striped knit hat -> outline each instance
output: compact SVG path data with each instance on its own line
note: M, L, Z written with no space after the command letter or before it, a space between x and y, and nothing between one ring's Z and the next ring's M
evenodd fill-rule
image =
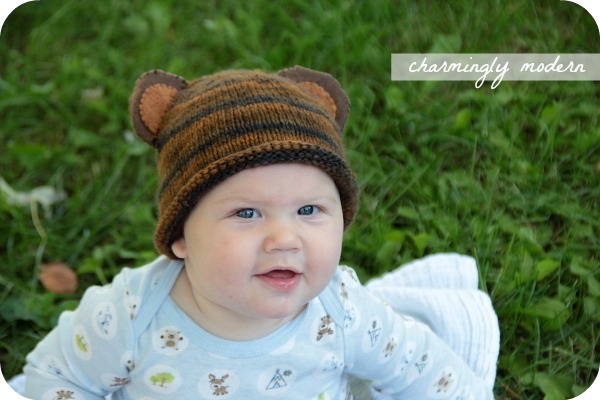
M330 75L300 67L296 67L272 74L256 71L224 71L189 82L180 77L159 70L147 72L139 79L130 100L130 110L135 133L158 150L159 195L159 219L154 238L157 250L171 258L178 258L172 253L171 246L183 233L184 223L202 194L234 174L248 168L282 162L296 162L310 164L323 170L334 180L341 197L345 229L349 226L357 212L358 192L354 175L345 159L342 138L342 131L348 115L349 104L347 96L337 81Z

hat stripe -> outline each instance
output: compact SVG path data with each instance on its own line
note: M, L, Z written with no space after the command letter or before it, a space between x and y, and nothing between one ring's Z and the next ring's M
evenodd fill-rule
M196 85L195 90L191 91L184 97L185 101L192 100L199 95L205 96L210 95L222 96L227 93L223 91L231 90L232 87L245 88L251 88L250 92L260 90L261 87L270 92L277 89L281 85L281 81L275 81L270 77L266 77L259 75L249 75L243 73L229 79L218 79L219 74L216 74L217 79L200 79L192 82L192 86ZM230 96L232 93L228 93Z
M181 158L181 148L185 152L197 147L201 150L212 150L205 155L210 156L216 154L211 148L232 139L256 131L263 124L265 130L273 132L276 137L254 137L255 141L247 142L246 145L256 145L268 140L287 138L294 129L294 125L305 126L301 131L312 134L315 139L322 139L330 147L338 152L343 153L343 144L341 136L337 134L337 126L332 124L332 120L324 118L319 114L314 114L303 109L296 109L285 104L277 103L267 105L261 103L214 113L188 126L185 130L176 133L168 143L159 148L165 163L172 163ZM278 116L274 121L274 116ZM277 123L281 125L273 125Z
M248 74L248 71L240 70L242 71L231 71L224 73L218 73L207 79L202 78L192 82L190 85L195 88L181 98L180 102L195 101L197 96L214 96L217 98L239 97L243 92L245 88L248 93L264 92L268 93L281 92L282 85L285 85L287 89L298 91L298 93L305 93L297 85L280 76L265 76L258 73ZM232 77L226 80L219 77L223 75L229 75ZM287 97L285 93L283 97Z
M160 160L169 165L169 173L164 179L159 189L160 197L173 181L177 177L184 182L200 168L204 167L228 154L241 151L248 148L249 143L255 146L280 140L286 141L295 140L302 140L322 146L327 143L337 153L342 153L338 144L328 135L317 129L303 125L295 124L290 121L269 121L261 123L242 126L237 129L219 133L200 145L192 148L187 154L176 153L177 160ZM189 165L192 160L196 163L195 168L189 169ZM257 134L263 136L256 140Z
M308 111L319 115L325 118L337 129L337 124L327 113L320 109L311 105L284 98L271 96L257 96L250 98L246 98L224 103L207 108L204 110L195 114L181 123L170 128L164 132L158 143L158 147L159 151L175 136L181 131L185 130L202 119L206 118L213 114L237 108L260 104L278 104L285 105Z
M190 86L196 86L199 90L187 97L194 97L201 93L206 93L220 87L231 86L235 84L243 84L241 85L257 83L275 88L281 84L280 80L274 82L273 76L265 76L258 71L240 70L230 70L213 74L212 76L206 76L191 82ZM228 78L224 78L225 75Z

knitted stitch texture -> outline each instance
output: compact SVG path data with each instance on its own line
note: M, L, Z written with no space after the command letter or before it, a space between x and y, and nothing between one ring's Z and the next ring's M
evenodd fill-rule
M171 244L182 236L184 222L202 195L230 176L248 168L284 162L297 162L316 166L331 176L339 190L346 229L357 214L358 192L354 175L345 158L341 132L347 115L348 103L347 97L335 79L329 75L299 67L272 74L259 71L226 71L203 77L191 82L160 71L153 71L141 77L131 98L132 117L136 133L158 150L159 197L159 220L155 234L155 245L160 252L172 258Z

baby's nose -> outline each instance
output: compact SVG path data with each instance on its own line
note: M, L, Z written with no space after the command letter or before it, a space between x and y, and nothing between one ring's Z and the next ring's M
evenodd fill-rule
M280 251L298 251L301 247L301 241L293 222L289 221L278 221L269 224L269 230L265 242L265 249L267 252Z

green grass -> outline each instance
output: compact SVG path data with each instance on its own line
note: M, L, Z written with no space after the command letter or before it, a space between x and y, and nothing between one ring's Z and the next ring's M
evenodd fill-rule
M15 190L26 191L47 184L64 191L68 197L48 210L15 206L0 196L0 260L0 363L6 378L19 372L25 356L55 322L60 311L74 307L87 285L109 282L122 266L135 266L154 258L151 235L155 219L155 186L154 153L140 141L131 140L126 101L139 74L156 67L191 78L226 68L258 68L276 70L297 64L329 72L339 79L351 98L352 108L346 131L348 154L362 189L361 210L344 243L343 261L357 268L364 279L426 254L453 251L475 256L480 268L481 288L491 294L502 328L501 354L495 391L498 399L557 399L574 397L590 385L598 373L600 322L600 86L595 82L504 82L495 90L474 88L473 82L390 82L390 54L404 52L559 53L600 52L598 29L590 15L574 3L555 0L529 1L288 1L284 8L271 1L86 1L45 0L24 4L6 20L0 40L0 174ZM45 292L36 278L40 262L62 260L77 269L81 288L75 295L62 296Z

